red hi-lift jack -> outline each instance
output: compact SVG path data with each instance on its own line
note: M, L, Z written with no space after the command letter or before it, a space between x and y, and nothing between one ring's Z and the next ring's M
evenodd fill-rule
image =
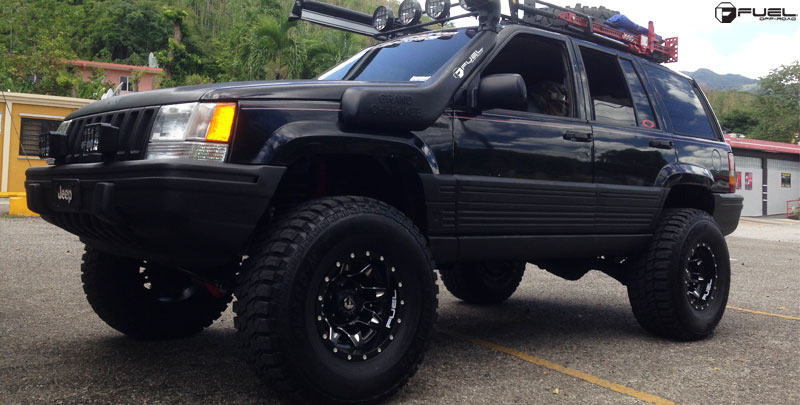
M648 24L648 35L640 35L633 34L613 28L603 24L594 23L593 28L596 33L618 40L627 44L628 48L631 53L642 55L653 55L660 54L667 58L662 63L678 62L678 37L665 38L662 45L654 30L654 25L651 20ZM562 12L557 16L561 19L570 23L586 28L588 27L588 20L572 12Z
M537 26L541 26L541 24L531 22L532 18L518 18L518 12L522 11L527 14L539 15L548 18L558 18L570 24L560 30L574 36L582 34L584 38L590 41L608 43L624 49L633 54L642 56L663 63L678 62L678 37L665 38L663 41L655 34L653 21L649 21L647 34L634 34L611 27L607 25L598 23L589 15L542 1L534 0L527 4L525 0L510 0L511 14L511 20L515 22ZM537 4L543 5L552 9L560 11L557 15L546 9L536 7ZM553 29L549 27L541 27L547 29Z

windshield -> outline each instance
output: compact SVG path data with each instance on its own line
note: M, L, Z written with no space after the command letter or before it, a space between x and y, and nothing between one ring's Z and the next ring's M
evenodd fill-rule
M396 81L405 82L425 82L438 71L442 66L471 40L472 35L465 30L458 31L443 31L411 36L383 43L371 48L365 49L340 65L320 76L318 80Z

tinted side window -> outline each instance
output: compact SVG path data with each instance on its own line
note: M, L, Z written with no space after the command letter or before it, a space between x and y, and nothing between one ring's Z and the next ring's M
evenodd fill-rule
M620 62L624 75L627 81L636 109L636 113L638 125L647 128L659 128L658 124L653 111L652 106L643 86L640 78L635 70L631 61L621 59Z
M564 42L535 36L521 34L512 38L496 56L483 72L482 76L507 73L516 73L521 75L526 85L528 96L528 112L560 116L572 116L572 109L570 83L567 67L567 56Z
M616 57L613 55L581 47L581 52L589 84L589 88L592 100L594 120L617 125L636 126L636 118L630 94Z
M647 65L647 73L664 103L675 133L712 139L718 139L712 128L702 103L688 79L662 69Z

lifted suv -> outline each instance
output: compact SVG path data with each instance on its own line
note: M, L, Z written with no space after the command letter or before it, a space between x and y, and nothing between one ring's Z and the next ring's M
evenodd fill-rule
M451 294L471 304L493 304L507 299L519 285L527 261L566 279L576 280L592 269L601 270L626 285L636 320L651 334L689 341L710 335L722 317L729 292L730 268L725 238L737 225L743 200L734 193L733 157L706 99L694 81L629 52L499 17L499 1L476 1L481 27L427 31L420 27L369 48L314 81L232 83L159 90L105 99L75 111L57 131L41 136L40 154L54 160L54 166L27 170L28 205L46 220L75 234L87 245L81 272L87 299L100 317L118 331L138 339L174 338L197 333L217 319L235 294L235 324L258 374L280 391L319 400L355 402L379 400L399 389L414 373L430 341L437 304L436 268ZM342 15L342 9L305 1L317 14Z

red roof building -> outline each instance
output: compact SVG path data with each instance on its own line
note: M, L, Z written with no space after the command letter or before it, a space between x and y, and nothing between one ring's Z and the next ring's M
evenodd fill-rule
M741 138L725 134L725 140L734 148L753 150L759 151L781 153L787 153L796 155L800 155L800 145L791 144L771 141Z
M734 135L725 135L725 139L731 146L735 155L737 187L736 193L744 196L744 203L743 216L786 215L788 209L796 205L800 197L800 145L738 137Z
M130 92L151 90L155 88L157 84L158 77L163 73L163 69L144 66L139 66L80 60L65 60L66 63L79 70L84 81L89 81L93 71L98 69L102 70L105 76L106 82L117 85L122 84L121 94L125 94ZM137 83L134 83L138 73L141 77Z

